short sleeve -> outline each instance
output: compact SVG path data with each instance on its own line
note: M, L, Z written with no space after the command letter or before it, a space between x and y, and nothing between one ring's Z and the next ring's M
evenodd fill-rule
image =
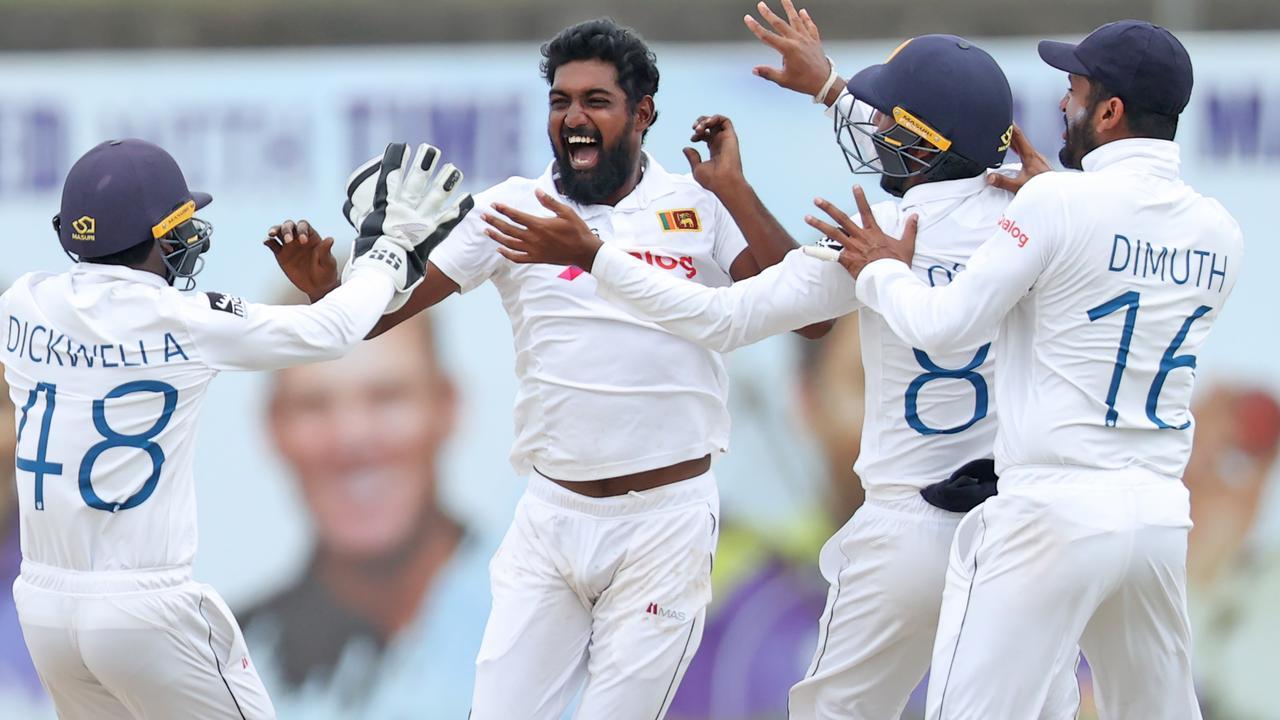
M442 243L433 249L428 258L440 271L458 285L461 293L465 294L478 287L493 276L503 258L497 251L497 244L485 234L486 223L482 219L484 213L489 211L493 203L499 199L494 192L484 192L475 197L475 206Z
M734 262L748 247L745 237L727 210L719 200L712 195L708 194L712 205L714 225L712 229L713 233L713 257L718 266L728 275Z

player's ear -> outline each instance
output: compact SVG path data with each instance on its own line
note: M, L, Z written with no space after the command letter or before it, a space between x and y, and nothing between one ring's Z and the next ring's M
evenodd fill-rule
M657 116L656 106L651 95L645 95L636 105L634 113L636 130L642 132L652 126L656 120Z
M1125 109L1123 100L1118 97L1112 97L1101 104L1100 113L1098 118L1100 131L1109 131L1119 126L1124 116Z
M1123 110L1123 102L1118 98L1114 97L1109 99L1105 104L1103 115L1104 119L1113 119L1117 117L1119 112Z

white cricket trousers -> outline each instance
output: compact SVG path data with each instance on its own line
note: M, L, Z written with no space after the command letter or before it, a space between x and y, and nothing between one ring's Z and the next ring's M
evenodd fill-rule
M929 670L953 538L963 515L930 506L921 496L879 500L873 494L823 547L819 560L820 571L830 584L826 606L820 620L817 649L805 678L790 689L789 720L893 720L900 717L912 692ZM1041 717L1050 720L1074 719L1080 705L1074 658L1059 667L1052 696L1046 699Z
M1191 668L1191 639L1186 607L1186 549L1190 524L1188 491L1181 482L1139 470L1103 471L1081 468L1032 466L1008 469L999 480L999 493L963 519L953 547L928 694L929 720L1018 720L1032 717L1049 691L1050 670L1081 648L1092 670L1099 712L1105 720L1200 720Z
M144 571L94 572L69 571L24 561L12 591L24 637L36 668L61 720L171 720L176 718L255 720L275 718L274 710L247 652L239 627L225 603L211 587L191 581L189 568L168 568Z
M575 718L582 720L658 720L663 717L702 638L705 609L711 599L710 571L718 532L719 500L714 478L711 473L643 492L598 499L576 494L535 473L516 509L514 521L489 567L493 602L478 656L471 720L558 720L585 681Z

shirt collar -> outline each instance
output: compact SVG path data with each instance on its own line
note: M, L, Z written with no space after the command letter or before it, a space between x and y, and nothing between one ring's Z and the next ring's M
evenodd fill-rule
M901 207L905 210L909 208L939 201L967 197L981 192L987 187L986 172L974 177L943 181L922 183L909 188L903 196Z
M72 266L71 273L78 278L83 278L90 282L100 279L111 279L137 282L163 288L171 286L165 279L151 272L139 270L120 265L82 262L78 262Z
M1082 161L1083 170L1087 172L1100 171L1123 162L1136 164L1156 174L1172 178L1179 177L1180 159L1180 146L1172 141L1143 138L1128 138L1107 143L1102 145L1085 155Z
M656 199L676 191L674 176L663 168L648 152L642 151L645 167L643 175L635 189L621 200L614 208L619 210L636 209L643 209ZM548 165L544 172L538 179L537 183L539 187L560 199L578 208L596 206L582 206L560 193L556 186L556 167L554 159Z

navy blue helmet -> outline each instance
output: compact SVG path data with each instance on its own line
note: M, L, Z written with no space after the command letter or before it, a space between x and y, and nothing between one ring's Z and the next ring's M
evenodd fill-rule
M937 34L915 37L899 45L884 63L869 67L856 74L846 85L853 97L878 111L890 125L882 131L871 118L853 117L853 102L842 102L836 106L836 133L853 173L876 173L896 179L930 174L958 159L987 168L1000 166L1012 138L1012 94L1006 77L996 61L986 52L961 37Z
M171 280L179 278L190 280L202 267L201 254L209 249L212 231L211 224L194 217L196 210L210 203L212 199L207 193L191 192L177 163L165 150L151 143L136 139L106 141L91 149L71 167L64 185L60 213L53 219L63 250L75 260L107 257L142 244L164 240L167 245L164 256Z

